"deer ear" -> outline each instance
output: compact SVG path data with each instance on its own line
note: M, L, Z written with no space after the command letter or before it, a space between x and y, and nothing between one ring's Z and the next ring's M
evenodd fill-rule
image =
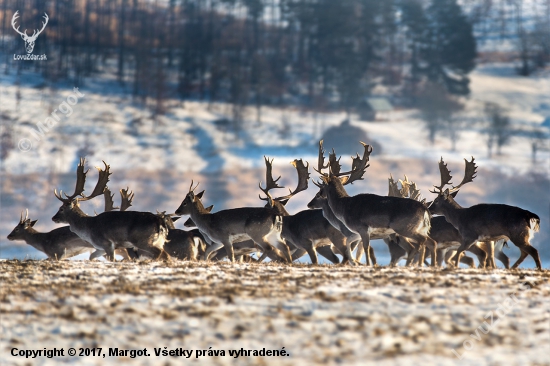
M202 199L202 198L205 192L205 190L202 191L196 194L196 197L200 198L198 199Z
M209 212L211 212L214 206L215 205L211 205L211 206L204 208Z
M193 221L191 221L193 220L189 218L184 224L185 227L195 227L195 225Z
M174 222L181 218L180 216L174 216L176 217L171 217L172 221Z
M459 191L454 191L456 192L451 193L451 197L455 198Z
M284 206L286 206L287 202L288 204L289 199L285 199L277 201L282 204Z
M341 183L344 185L345 185L349 178L350 177L344 176L339 178Z
M35 221L31 221L29 225L31 227L33 227L36 223L38 220L33 220Z

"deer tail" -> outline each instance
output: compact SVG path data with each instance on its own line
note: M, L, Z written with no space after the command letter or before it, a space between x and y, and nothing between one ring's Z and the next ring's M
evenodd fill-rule
M528 211L529 217L529 226L532 231L537 232L540 230L540 220L539 216L533 213L529 212Z
M283 221L283 217L279 215L275 215L274 218L274 225L275 229L279 232L282 232Z

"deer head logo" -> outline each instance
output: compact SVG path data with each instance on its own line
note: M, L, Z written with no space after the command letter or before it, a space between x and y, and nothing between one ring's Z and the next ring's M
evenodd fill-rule
M24 32L19 32L19 25L16 29L16 20L18 17L18 10L13 15L11 24L14 30L19 34L20 34L25 43L25 47L28 54L32 53L34 48L35 42L39 34L41 34L47 24L49 19L47 14L44 15L45 22L42 22L43 25L41 30L34 30L33 34L29 37L26 32L27 30L26 28Z

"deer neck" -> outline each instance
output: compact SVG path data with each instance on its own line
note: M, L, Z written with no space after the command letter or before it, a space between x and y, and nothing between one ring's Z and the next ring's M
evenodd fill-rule
M41 251L44 251L44 247L43 243L44 243L43 233L39 233L39 232L32 228L29 228L24 231L23 237L22 239L28 244L37 249Z
M444 202L444 206L443 204L441 208L441 212L445 217L445 219L455 227L459 220L463 210L463 208L451 198L450 200Z
M333 213L338 217L339 217L338 213L342 211L343 207L343 199L350 197L345 190L343 186L340 181L336 182L332 181L328 186L327 199L329 205Z
M273 200L273 210L275 210L276 214L282 216L290 216L284 205L277 201Z
M323 212L323 215L333 226L338 227L337 223L339 223L339 221L333 212L329 204L328 199L326 199L322 201L322 203L321 208Z
M190 216L193 221L197 225L203 221L205 217L211 214L208 210L205 209L202 203L199 199L197 199L193 202L192 209L190 215Z
M92 217L87 216L79 207L74 207L66 213L65 219L70 226L72 232L76 233L81 232L87 228L87 224Z

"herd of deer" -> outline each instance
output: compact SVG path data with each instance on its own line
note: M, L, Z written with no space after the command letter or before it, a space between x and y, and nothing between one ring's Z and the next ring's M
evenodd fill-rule
M298 186L287 195L274 198L270 192L280 187L272 175L272 160L266 159L266 187L258 186L264 195L265 206L229 209L212 213L213 206L205 207L202 202L204 191L197 193L193 181L185 198L174 214L127 211L134 196L128 189L120 191L122 200L118 212L108 186L110 167L105 163L105 169L98 168L99 180L90 196L83 195L86 175L83 158L78 165L75 191L71 196L53 191L62 204L52 221L70 224L47 233L40 233L33 229L35 222L28 219L28 211L8 237L9 240L23 240L53 259L63 259L91 251L90 260L104 255L109 260L115 260L115 253L127 259L138 258L196 260L220 260L226 257L230 260L262 261L267 257L274 261L292 262L307 253L314 265L318 263L317 252L335 264L340 261L336 254L342 255L343 263L358 264L365 253L366 265L376 265L376 258L370 243L370 239L383 239L390 249L391 265L396 265L402 259L406 259L406 265L421 264L430 256L432 266L458 266L459 261L473 268L475 260L462 252L469 251L477 257L481 268L496 268L495 257L510 269L509 259L502 251L508 240L520 249L521 255L512 268L516 268L530 254L538 269L542 269L538 251L529 243L533 233L539 230L540 220L537 215L517 207L501 204L480 204L467 208L461 207L454 199L460 188L475 178L477 168L473 159L466 162L465 175L460 184L445 189L453 177L442 159L439 163L441 182L432 192L438 195L431 203L421 199L417 185L406 178L397 182L390 177L388 197L369 193L348 196L345 186L363 178L373 148L363 142L364 155L353 157L351 170L344 173L333 149L326 164L321 140L316 171L321 179L314 184L320 189L305 210L291 216L284 207L295 194L308 189L309 166L300 159L292 162L298 174ZM80 203L101 195L105 198L105 212L89 217L79 207ZM190 231L176 229L173 222L183 215L190 216L184 226L198 228ZM250 255L260 252L259 260ZM355 258L351 253L357 248Z

